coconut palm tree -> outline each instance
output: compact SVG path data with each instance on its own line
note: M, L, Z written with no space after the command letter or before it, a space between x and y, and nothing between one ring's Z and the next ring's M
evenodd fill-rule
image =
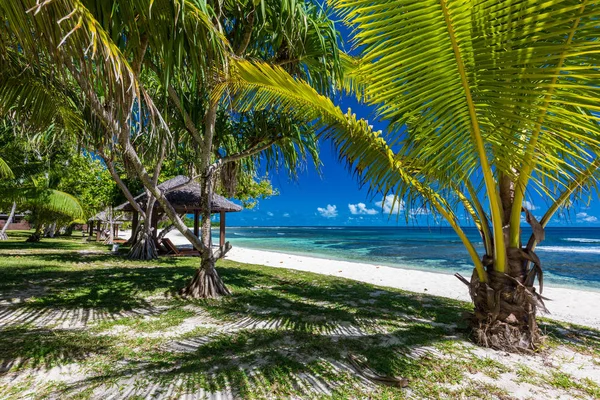
M372 189L406 202L406 209L423 204L443 217L456 231L473 261L474 273L470 280L460 277L467 285L475 306L471 322L476 342L489 347L528 351L536 349L543 340L536 322L536 310L545 308L541 294L543 287L541 262L535 252L535 245L544 239L544 228L555 212L596 188L600 163L599 88L600 43L597 38L597 7L585 1L479 1L333 0L333 6L353 30L354 46L361 51L357 60L347 60L355 70L347 79L349 86L361 89L360 97L377 109L377 116L388 124L385 135L337 109L330 101L276 67L243 61L234 64L226 87L239 110L260 109L287 109L323 128L323 136L331 138L346 161ZM463 232L455 209L463 205L482 235L485 253L481 254ZM527 194L535 191L545 196L551 206L539 222L524 205ZM528 241L522 239L522 223L529 223L534 231ZM539 278L539 292L534 288L534 279Z
M148 49L167 49L160 68L165 86L186 53L208 79L205 89L213 91L204 114L204 131L186 127L202 150L211 147L219 101L227 98L237 111L266 110L291 114L299 120L309 121L337 146L343 159L376 191L391 193L408 204L425 205L445 218L466 246L475 270L468 284L474 303L473 329L477 343L498 348L530 350L540 345L541 337L536 322L536 310L544 304L533 284L537 276L541 283L542 267L533 249L543 238L543 228L558 209L596 185L599 135L597 111L598 45L595 32L596 8L580 1L478 1L338 0L332 4L354 30L354 38L361 53L357 60L340 55L339 62L353 73L342 77L341 88L360 90L360 98L378 108L378 116L389 122L387 133L373 132L366 121L357 119L351 112L345 113L311 86L313 75L304 76L280 63L237 56L221 20L223 2L214 8L191 0L177 10L187 18L176 18L175 35L146 35L135 25L108 24L116 30L111 36L99 21L103 19L75 0L30 5L37 14L35 20L13 2L2 4L10 39L27 27L40 34L24 37L23 52L46 48L45 56L54 64L68 69L96 116L120 142L122 150L146 186L196 248L206 251L207 244L192 236L157 189L130 141L130 109L145 109L144 117L133 125L164 127L159 111L137 79ZM482 234L485 253L480 255L461 229L455 206L464 206ZM202 295L217 293L213 260L223 254L223 249L209 254L198 275ZM552 205L540 222L522 207L527 190L543 193ZM136 8L136 21L151 21L149 2L126 2ZM521 216L535 228L527 246L521 244ZM200 171L218 167L222 162L203 150ZM174 11L162 2L151 13L160 20L173 20L158 12ZM107 20L128 7L120 3L119 7L105 6ZM244 48L246 35L244 30L236 36ZM121 38L121 48L108 38ZM182 109L184 124L190 121ZM122 32L131 32L125 41ZM53 21L61 20L60 30Z

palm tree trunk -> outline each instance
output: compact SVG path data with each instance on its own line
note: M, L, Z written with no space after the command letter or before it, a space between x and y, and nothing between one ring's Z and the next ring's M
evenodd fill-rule
M107 244L113 244L114 238L114 215L112 207L110 207L109 211L110 215L109 220L109 233L108 237Z
M173 230L177 228L176 227L174 224L170 224L165 228L158 234L157 239L159 242L169 233Z
M202 257L200 268L197 271L192 279L187 286L180 291L180 294L185 297L196 298L217 298L221 296L224 296L232 294L224 284L217 272L215 266L215 260L210 254L209 257Z
M7 237L6 230L8 229L8 225L11 224L15 214L16 210L16 202L13 202L13 203L12 207L5 224L0 232L0 240L8 240L8 235Z
M480 345L497 349L515 352L528 352L535 351L542 344L544 339L537 324L536 318L538 309L546 311L541 294L543 287L543 281L540 260L534 252L521 248L511 248L507 246L505 251L508 264L504 273L498 272L489 257L483 260L489 280L485 283L480 282L475 272L469 282L461 278L469 286L470 294L474 304L474 311L470 319L472 329L475 342ZM540 294L535 290L534 283L536 276L540 282ZM505 233L511 226L495 227L493 229L502 229Z
M145 212L146 218L143 222L139 224L140 228L138 233L135 237L132 245L128 254L128 258L134 260L150 260L158 258L158 252L156 243L154 239L153 228L153 218L157 217L153 214L155 202L155 198L148 192L147 194L148 202Z
M32 243L36 243L40 241L41 240L42 232L44 229L44 224L42 223L36 222L35 227L35 232L29 236L26 240L26 242Z
M202 211L201 240L205 249L202 253L202 258L200 266L192 280L180 292L181 296L196 298L215 298L226 295L232 294L225 286L222 280L215 269L216 260L212 249L211 230L211 203L215 177L215 168L211 168L212 143L214 134L217 110L217 103L211 102L206 115L204 142L202 147L201 171L202 173L200 206Z

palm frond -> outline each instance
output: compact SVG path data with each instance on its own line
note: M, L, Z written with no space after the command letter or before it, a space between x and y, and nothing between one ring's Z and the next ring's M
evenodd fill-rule
M9 179L14 177L14 175L11 169L7 163L0 156L0 178L2 178Z
M7 48L18 49L28 59L38 63L48 56L57 67L54 72L63 76L69 71L82 76L95 84L102 86L104 94L113 98L116 103L122 106L125 111L134 107L134 100L142 97L133 71L128 61L119 48L89 10L78 0L65 0L46 2L37 2L33 0L25 0L17 2L0 2L0 11L4 21L0 30L2 51L6 52Z
M578 1L505 1L481 0L471 2L387 0L335 0L333 5L355 29L354 45L363 49L359 74L369 82L365 92L369 102L377 106L381 117L390 121L397 132L407 124L408 134L398 135L397 140L402 142L405 155L422 161L424 171L430 176L452 173L460 181L481 168L472 134L475 127L481 132L487 156L497 171L514 177L532 154L545 154L535 158L536 168L549 175L570 165L583 163L590 159L581 150L597 155L599 148L600 131L596 100L600 94L600 88L597 84L600 49L596 29L599 12L593 5ZM540 137L532 142L536 129ZM475 113L468 112L470 103ZM575 151L564 152L567 147Z
M34 197L28 197L25 201L25 203L35 206L36 208L68 216L74 219L81 218L84 216L84 212L78 200L73 196L67 193L53 189L46 189L36 192Z
M0 55L0 116L12 115L19 120L21 125L26 126L31 130L38 131L46 130L53 125L59 125L62 129L63 134L82 134L85 124L83 112L77 103L77 94L58 80L51 70L44 69L44 65L34 66L26 62L22 55L9 49L4 55Z
M320 132L320 136L332 140L341 157L363 182L368 182L375 191L385 194L395 193L395 200L408 199L409 203L423 197L439 212L443 214L465 243L480 274L480 279L485 280L485 273L475 249L459 226L457 218L446 200L430 186L425 175L420 174L418 170L409 165L405 165L399 157L395 155L379 131L375 133L366 121L357 119L350 110L345 114L326 97L319 94L308 84L300 80L296 80L280 67L257 62L237 61L231 67L230 81L219 86L217 92L212 96L220 96L226 90L232 96L235 109L242 112L247 112L253 109L264 110L271 109L292 114L301 120L310 121L315 130Z

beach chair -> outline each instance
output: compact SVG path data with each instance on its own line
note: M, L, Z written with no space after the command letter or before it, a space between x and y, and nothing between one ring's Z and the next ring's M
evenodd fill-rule
M167 255L178 256L198 256L201 254L194 249L180 249L175 246L170 239L166 238L161 239L161 244L165 247L167 251Z

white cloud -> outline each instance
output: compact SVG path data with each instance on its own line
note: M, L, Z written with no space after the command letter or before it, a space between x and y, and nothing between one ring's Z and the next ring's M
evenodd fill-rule
M270 218L271 217L275 215L271 212L267 212L267 214Z
M329 218L333 218L337 216L338 215L337 206L328 204L325 209L320 207L316 209L322 217Z
M375 204L377 207L382 208L384 213L389 213L391 212L396 213L404 209L404 202L402 199L398 199L394 202L395 195L388 195L380 201L376 202Z
M285 213L284 212L283 217L287 217L285 218L290 217L290 214L289 213Z
M410 215L414 216L423 215L427 215L429 214L429 210L423 207L418 207L420 208L411 209L410 214Z
M532 211L538 209L538 207L537 207L530 202L525 200L522 205L524 205L522 206L530 211Z
M364 203L358 203L356 204L348 204L348 208L349 208L351 214L356 215L362 214L363 215L373 215L378 214L378 211L374 209L368 209Z
M598 218L594 216L588 214L584 212L581 212L576 214L576 218L577 222L597 222L598 220Z

